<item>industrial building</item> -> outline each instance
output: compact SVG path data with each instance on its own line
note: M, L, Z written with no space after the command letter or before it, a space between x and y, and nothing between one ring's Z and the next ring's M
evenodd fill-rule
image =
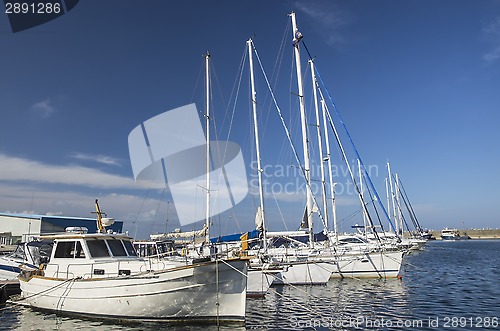
M19 241L28 241L33 237L42 234L64 232L67 227L83 227L87 228L89 233L97 233L97 224L95 218L85 218L61 216L37 215L0 213L0 243L5 245L14 244ZM123 221L115 221L115 223L106 228L118 233L122 233Z

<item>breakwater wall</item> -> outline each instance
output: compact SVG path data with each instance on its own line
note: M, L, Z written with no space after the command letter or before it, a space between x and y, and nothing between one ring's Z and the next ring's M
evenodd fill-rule
M500 239L500 229L459 229L460 236L469 236L471 240L472 239ZM433 237L437 239L441 239L441 230L431 230L430 233L432 233Z

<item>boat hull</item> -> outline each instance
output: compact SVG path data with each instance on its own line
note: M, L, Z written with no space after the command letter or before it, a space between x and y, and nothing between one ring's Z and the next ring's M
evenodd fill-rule
M298 261L289 263L284 266L284 270L279 273L277 278L273 284L282 285L319 285L326 284L330 278L332 272L327 263L313 260L307 260L305 261Z
M441 235L442 240L445 241L451 241L460 240L460 237L455 235Z
M331 278L396 278L399 274L404 253L400 251L377 251L348 255L350 254L334 256L328 261L328 258L323 257L323 261L327 261L328 269L332 271Z
M251 268L248 270L247 289L247 297L262 297L266 294L274 280L274 275L270 273L265 272L260 268L255 269Z
M129 320L158 321L163 320L179 322L188 321L217 322L244 322L245 311L247 262L242 260L206 263L157 272L143 273L139 275L109 278L71 279L63 279L35 276L27 280L21 279L20 285L24 304L36 308L74 314L91 315L98 318Z
M17 276L21 270L18 266L15 266L0 260L0 280L11 280L16 279Z

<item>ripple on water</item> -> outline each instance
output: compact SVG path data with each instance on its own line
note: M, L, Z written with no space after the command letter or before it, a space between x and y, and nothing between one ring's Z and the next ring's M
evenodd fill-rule
M297 326L311 326L312 320L317 322L318 329L342 329L327 324L320 324L321 320L328 321L337 321L362 318L375 320L388 319L393 321L404 320L427 323L420 329L424 329L430 318L457 317L499 317L498 308L500 304L500 289L495 271L500 263L500 241L473 241L451 242L429 242L425 250L405 257L405 263L402 268L403 280L392 279L382 280L331 279L326 286L276 287L263 299L249 300L247 306L247 327L253 328L284 329L297 329Z
M500 295L499 277L496 273L500 266L500 240L492 241L479 241L472 240L452 242L429 242L424 251L411 254L405 258L402 268L403 281L393 279L381 280L333 279L323 286L273 287L264 299L247 299L247 329L278 330L295 330L301 328L348 330L354 329L356 321L372 322L381 320L419 322L424 324L406 328L417 330L437 330L442 328L429 328L428 319L460 317L499 317ZM166 327L162 324L121 325L59 316L37 312L21 307L7 306L0 309L0 330L158 330ZM168 330L217 330L212 326L181 326L169 325ZM405 328L390 327L370 327L369 330L401 330ZM369 329L362 324L359 329ZM225 330L233 330L233 327L226 327ZM349 321L355 322L350 328ZM461 331L465 328L454 328Z

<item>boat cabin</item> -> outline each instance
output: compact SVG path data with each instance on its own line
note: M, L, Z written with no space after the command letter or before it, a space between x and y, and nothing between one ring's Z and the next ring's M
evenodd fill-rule
M137 256L136 252L129 237L121 234L88 234L67 233L62 235L44 236L44 240L51 239L55 242L49 262L44 267L44 276L58 278L68 278L81 277L85 278L100 277L108 277L126 275L136 272L144 272L150 270L143 259Z

